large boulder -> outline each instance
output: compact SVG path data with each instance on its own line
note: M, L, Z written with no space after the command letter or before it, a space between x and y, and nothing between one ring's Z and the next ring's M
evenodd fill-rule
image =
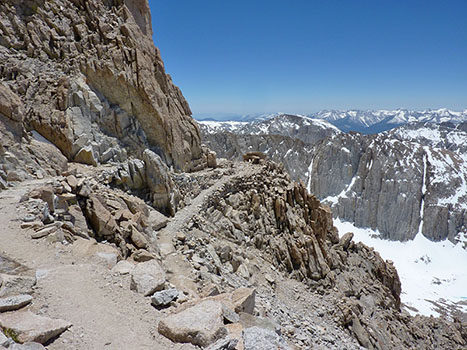
M86 209L86 213L92 227L98 236L106 238L113 237L118 229L118 225L112 215L107 209L95 195L91 195L87 203Z
M150 260L144 262L138 263L135 268L131 272L131 289L136 291L146 296L148 296L158 291L163 290L166 280L166 276L164 271L160 265L154 260Z
M158 327L159 333L165 336L175 342L190 343L203 347L205 347L215 342L219 339L227 335L227 330L224 326L223 319L223 309L221 303L211 300L206 300L192 307L186 309L178 313L167 316L160 321Z
M0 86L0 114L2 114L13 121L18 122L22 122L24 115L23 116L24 110L23 104L19 96L13 92L10 88L2 83Z

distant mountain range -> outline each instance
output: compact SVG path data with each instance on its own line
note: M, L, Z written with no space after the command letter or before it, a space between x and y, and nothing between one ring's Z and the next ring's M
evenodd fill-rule
M463 111L455 111L443 108L444 109L416 111L403 109L391 110L325 110L304 116L305 115L295 115L301 117L324 120L335 126L345 132L354 131L366 134L374 134L392 129L398 126L404 125L409 123L418 122L451 123L456 124L467 121L467 109ZM200 121L240 122L239 123L262 121L274 118L281 115L291 115L283 113L277 113L273 114L266 114L235 116L225 116L218 118L209 118L209 119L197 118ZM232 123L231 126L236 129L242 124ZM225 130L227 125L220 126Z

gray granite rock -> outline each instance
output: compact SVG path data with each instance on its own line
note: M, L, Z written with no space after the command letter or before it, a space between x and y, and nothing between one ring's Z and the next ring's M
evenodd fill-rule
M154 293L154 294L151 298L151 303L157 307L170 305L169 304L178 297L179 293L176 289L167 289L169 290L165 290Z
M0 312L10 311L19 309L30 303L32 300L32 296L28 295L15 295L17 296L12 296L8 297L0 298Z

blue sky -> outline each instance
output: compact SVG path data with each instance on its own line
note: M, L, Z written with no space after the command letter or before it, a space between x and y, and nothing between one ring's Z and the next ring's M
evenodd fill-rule
M389 109L402 108L417 109L446 107L458 110L467 108L467 1L443 0L434 1L396 0L330 0L314 1L238 0L234 1L206 0L149 0L152 15L155 45L160 48L166 68L189 102L195 116L223 114L244 114L270 112L311 113L321 109Z

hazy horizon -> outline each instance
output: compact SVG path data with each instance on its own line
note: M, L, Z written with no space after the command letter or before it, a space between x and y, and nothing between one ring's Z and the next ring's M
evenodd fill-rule
M436 108L414 109L403 108L387 109L383 108L377 109L361 109L357 108L347 109L339 109L327 108L305 113L303 112L279 111L260 112L254 113L230 113L226 112L214 113L203 113L193 114L192 117L197 120L213 119L214 120L226 120L226 118L241 117L246 117L248 116L252 117L264 115L280 114L304 115L309 116L318 113L322 111L363 111L373 111L384 110L388 111L405 110L420 112L427 111L434 111L442 109L447 109L453 112L462 112L467 111L467 108L457 110L443 107L441 108Z

